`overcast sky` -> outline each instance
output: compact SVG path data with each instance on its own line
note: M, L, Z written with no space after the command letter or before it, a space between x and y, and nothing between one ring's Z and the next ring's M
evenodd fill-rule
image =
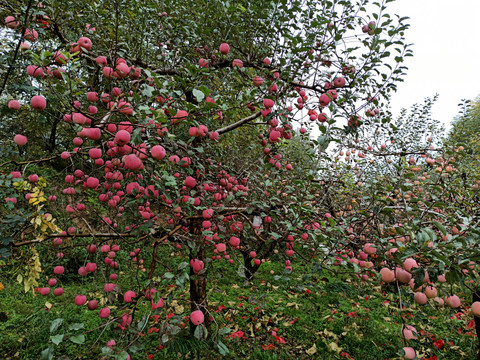
M440 97L433 109L433 118L442 121L447 127L459 110L458 103L463 99L473 99L480 95L480 0L398 0L392 3L387 4L387 12L409 17L410 28L406 33L406 43L413 43L414 56L407 58L406 64L408 68L405 82L399 84L397 93L392 96L392 110L394 115L398 114L401 108L422 102L425 97L431 97L438 93Z

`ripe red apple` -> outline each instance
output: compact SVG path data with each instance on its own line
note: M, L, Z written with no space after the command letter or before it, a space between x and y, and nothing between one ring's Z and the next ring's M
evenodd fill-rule
M199 59L198 63L200 67L207 68L208 68L209 64L207 60L203 58L202 58L200 59Z
M416 354L415 350L411 347L403 347L404 355L404 359L407 360L414 360L416 358Z
M417 304L422 305L426 304L428 302L428 298L427 297L424 293L420 292L416 292L414 295L414 300Z
M243 61L239 59L234 59L232 63L232 67L235 68L235 67L242 68L243 66Z
M27 137L23 135L17 134L14 138L14 142L19 146L24 146L27 142Z
M124 301L128 303L132 302L132 299L137 296L136 295L134 291L128 290L130 291L127 291L124 295Z
M118 64L115 69L117 73L120 77L124 78L128 76L130 72L130 67L125 63L122 62Z
M31 98L31 107L37 111L41 111L45 109L46 107L46 100L43 96L40 95L34 96Z
M341 77L339 77L334 80L334 85L335 87L340 88L344 87L346 85L346 81L345 78Z
M326 107L330 103L331 99L328 95L324 94L321 94L319 98L319 102L322 107Z
M255 76L255 78L253 80L253 85L256 87L260 87L263 83L263 79L259 76Z
M77 306L81 306L85 304L87 300L87 299L85 295L77 295L75 298L75 303Z
M236 247L240 245L240 239L236 237L234 237L232 236L229 241L229 242L232 247Z
M92 45L92 43L90 39L86 37L81 37L77 42L80 47L83 48L88 51L91 49Z
M105 66L107 65L107 59L103 56L98 56L95 60L96 63L100 65Z
M89 310L95 310L97 308L98 304L97 300L90 300L89 302L88 300L87 306Z
M63 288L59 287L61 288L58 288L54 289L54 294L55 296L59 296L63 294Z
M179 123L184 120L188 117L188 112L184 110L178 110L176 114L172 117L171 122L172 120L172 124L176 124Z
M48 287L44 287L39 289L41 290L39 291L42 296L46 296L46 295L50 294L51 289Z
M34 42L38 39L38 32L36 30L32 29L33 30L27 29L26 28L24 38L27 40Z
M418 264L415 259L411 258L407 258L404 262L403 266L406 271L411 272L413 271L413 268L417 268L419 267Z
M164 148L160 145L154 145L150 150L150 152L153 158L157 160L161 160L162 159L166 156L166 152Z
M15 29L18 27L19 23L20 22L16 20L15 17L11 16L7 16L4 20L5 24L5 26L11 29Z
M230 46L226 43L222 43L219 48L220 53L224 54L222 55L227 55L230 51Z
M54 59L57 64L61 65L66 64L68 60L67 59L62 53L61 51L58 51L54 53Z
M116 134L114 140L114 141L117 145L122 146L128 144L130 141L131 137L129 132L125 130L119 130Z
M269 98L265 99L264 98L263 103L265 108L268 109L272 108L274 105L274 101L271 99L267 99Z
M110 315L110 309L106 307L101 309L100 309L99 313L99 317L103 319L108 318ZM109 342L110 344L110 341Z
M26 71L27 69L27 74L35 78L41 77L40 78L44 77L44 72L42 67L40 66L32 65L28 65Z
M187 187L192 188L194 188L196 185L196 179L190 176L189 176L185 179L184 183Z
M471 305L471 311L474 316L480 316L480 303L478 300Z
M451 308L457 308L461 306L461 302L458 296L456 295L453 295L445 297L445 304Z
M191 313L190 318L191 322L195 325L199 325L203 323L204 321L204 315L202 311L200 310L196 310Z
M425 295L429 298L435 298L437 295L437 289L435 287L431 286L427 286L425 290Z
M387 268L382 268L380 271L381 277L383 282L389 283L395 281L395 275L393 271Z

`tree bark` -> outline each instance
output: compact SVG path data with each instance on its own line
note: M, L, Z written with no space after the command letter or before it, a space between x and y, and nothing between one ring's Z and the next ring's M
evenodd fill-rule
M211 323L208 311L207 292L207 279L205 273L199 274L194 274L192 266L190 268L190 291L191 311L200 310L204 313L204 323L209 335L211 332ZM195 257L192 250L190 251L189 260L197 259L205 263L206 257L206 252L202 237L201 221L195 219L191 221L190 227L190 231L193 236L196 237L196 243L200 248ZM190 323L190 333L193 335L197 326L192 323Z
M474 316L475 327L478 340L479 340L479 351L477 355L477 360L480 360L480 317ZM475 291L472 295L472 303L478 301L480 301L480 295L476 292Z

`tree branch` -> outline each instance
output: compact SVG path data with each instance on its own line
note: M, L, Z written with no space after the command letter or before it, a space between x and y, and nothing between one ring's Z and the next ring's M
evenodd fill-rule
M252 121L257 118L261 116L261 112L258 112L251 115L225 127L224 127L217 130L215 131L221 134L228 132L237 128L248 122Z
M24 24L21 35L16 47L13 58L7 71L2 85L0 89L0 96L1 96L5 88L10 74L14 66L14 64L18 55L18 53L20 46L25 34L27 28L29 13L32 4L32 0L29 0L26 11L25 15Z

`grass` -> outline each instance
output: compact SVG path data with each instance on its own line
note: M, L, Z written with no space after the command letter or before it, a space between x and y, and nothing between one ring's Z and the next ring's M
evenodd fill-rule
M391 287L380 286L377 280L369 284L354 281L352 276L329 275L313 273L309 265L297 265L291 275L283 275L280 262L265 262L254 280L246 283L236 274L236 269L217 261L210 270L208 300L214 321L211 330L214 339L220 339L230 351L224 358L235 359L391 359L399 359L404 345L401 337L402 319L399 312L398 295ZM63 285L65 293L60 297L25 294L19 284L7 278L0 279L6 288L0 292L0 311L8 316L0 321L0 352L5 359L39 359L42 351L51 347L55 358L84 359L101 358L110 359L128 345L132 359L209 359L222 357L211 341L199 341L190 335L188 327L188 287L168 287L167 282L158 284L164 298L169 299L165 308L156 310L159 314L151 313L149 305L145 301L136 308L133 325L126 331L120 331L117 321L104 328L100 326L106 322L98 317L98 311L89 311L86 306L78 307L73 302L74 295L81 293L101 301L107 301L102 289L104 282L101 276L81 284L71 273ZM413 323L419 333L418 339L408 343L418 351L421 359L471 359L475 357L477 344L471 316L448 308L435 308L429 303L418 311L411 292L406 291L402 299L408 306L402 311L408 325ZM119 316L131 306L116 302L111 313ZM116 352L106 354L105 344L111 339L117 340ZM131 288L126 275L119 277L118 283L122 291ZM57 330L50 331L51 323L59 317L64 320ZM145 314L155 315L142 326L138 327L138 323ZM53 344L51 336L64 334L63 340L57 345ZM74 342L80 334L85 336L85 343L79 345ZM227 335L219 335L218 330L225 327L232 329ZM164 253L165 261L173 264L170 254ZM141 283L147 279L141 272L138 276Z

